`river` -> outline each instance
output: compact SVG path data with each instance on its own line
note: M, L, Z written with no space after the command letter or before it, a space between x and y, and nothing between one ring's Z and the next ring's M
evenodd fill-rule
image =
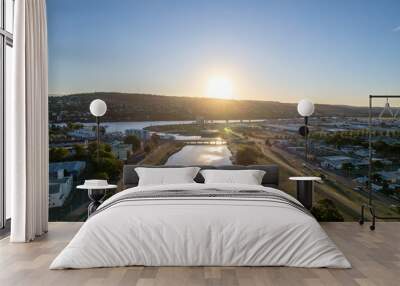
M183 147L180 151L170 156L165 165L232 165L230 158L232 155L226 145L213 146L209 145L202 145L196 146L192 145L188 145ZM185 124L191 124L196 122L194 121L145 121L143 122L106 122L102 123L106 128L106 132L124 132L128 129L142 129L151 126ZM170 134L175 136L175 140L193 140L201 138L201 136L184 136L176 134ZM223 123L226 121L220 120L213 122L217 123ZM231 120L228 122L239 122L239 120Z
M154 126L172 125L187 124L191 124L196 122L194 121L136 121L138 122L133 121L131 122L101 122L101 125L105 127L107 133L116 132L124 132L129 129L143 129L147 127ZM94 123L82 123L86 126L93 126L96 124Z
M114 122L101 122L101 126L105 127L107 133L116 132L124 132L129 129L143 129L147 127L154 126L172 125L187 124L192 124L197 122L192 120L191 121L148 121ZM213 120L212 123L226 123L226 120ZM88 122L90 123L84 122L86 123L81 123L85 126L95 126L95 123ZM260 122L265 120L243 120L243 122ZM240 120L228 120L229 123L236 123L240 122ZM61 126L65 126L67 123L56 123L56 125Z
M209 145L201 145L197 146L193 145L186 145L178 152L169 157L165 165L232 165L230 158L232 155L230 151L226 145L213 146Z

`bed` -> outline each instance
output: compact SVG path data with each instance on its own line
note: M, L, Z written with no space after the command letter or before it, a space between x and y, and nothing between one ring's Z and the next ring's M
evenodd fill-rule
M139 178L134 169L138 166L126 165L123 172L123 183L126 189L107 199L84 224L72 240L50 265L50 269L108 267L139 265L150 266L272 266L350 268L350 264L343 254L331 240L310 213L294 198L278 189L279 174L277 166L224 166L220 167L200 166L201 170L214 168L241 170L256 169L265 171L261 185L229 184L204 184L204 179L200 173L195 177L195 183L143 186L138 186Z

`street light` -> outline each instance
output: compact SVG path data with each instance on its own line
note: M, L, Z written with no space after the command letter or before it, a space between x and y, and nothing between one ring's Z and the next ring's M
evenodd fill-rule
M105 114L107 110L107 106L105 102L104 101L99 99L94 99L90 104L90 111L92 115L96 117L97 132L97 162L99 162L99 156L100 138L100 117L101 117Z
M312 115L314 112L314 104L310 101L306 99L303 99L298 103L297 110L299 114L303 117L304 117L305 125L301 127L300 126L299 132L301 135L305 137L305 159L307 162L308 158L308 135L309 131L308 126L308 117Z

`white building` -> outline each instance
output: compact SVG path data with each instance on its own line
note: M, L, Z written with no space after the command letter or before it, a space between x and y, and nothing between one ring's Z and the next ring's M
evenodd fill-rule
M126 144L118 142L111 143L112 153L120 160L126 161L128 159L129 155L132 150L132 144Z
M50 208L63 206L64 202L71 192L73 185L73 177L72 175L68 176L64 176L64 170L59 168L58 173L56 178L50 178L49 187L49 206Z
M67 133L69 136L78 138L83 139L91 139L96 138L96 131L91 128L93 127L85 127L83 128L71 131Z
M159 133L161 134L157 134L160 136L160 139L165 140L175 140L175 136L171 134Z

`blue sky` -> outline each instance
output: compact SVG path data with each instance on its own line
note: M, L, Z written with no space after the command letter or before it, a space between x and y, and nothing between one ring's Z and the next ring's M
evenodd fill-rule
M210 78L221 77L229 80L232 91L232 98L241 99L273 100L284 102L294 102L306 97L317 103L367 105L367 95L371 93L400 93L400 1L378 0L374 1L320 0L267 1L185 0L178 1L170 0L47 0L49 48L49 88L51 94L62 94L79 92L106 91L137 92L181 96L204 96Z

